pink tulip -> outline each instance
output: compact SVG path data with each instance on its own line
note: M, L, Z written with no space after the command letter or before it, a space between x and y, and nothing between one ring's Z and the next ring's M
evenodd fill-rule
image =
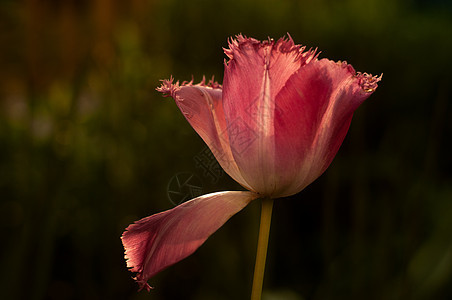
M348 130L354 112L362 102L374 92L381 78L364 73L355 72L354 68L346 63L317 58L316 50L308 50L294 43L290 36L286 39L260 41L240 35L229 41L229 49L223 50L229 59L225 64L223 87L212 80L206 84L205 80L198 84L191 82L175 83L172 79L163 81L157 90L165 96L171 96L188 121L209 147L224 170L248 191L213 193L199 197L166 211L150 216L130 225L122 236L128 268L137 273L136 280L142 288L150 289L147 280L158 272L190 255L213 233L233 215L242 209L251 201L258 198L276 198L289 196L298 193L322 174L333 160Z

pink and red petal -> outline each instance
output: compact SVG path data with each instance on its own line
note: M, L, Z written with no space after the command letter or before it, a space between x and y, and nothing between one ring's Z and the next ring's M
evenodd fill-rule
M288 80L285 86L276 98L277 109L275 115L275 142L278 146L276 152L276 172L281 175L279 184L281 196L287 196L299 192L324 172L335 156L348 130L353 113L362 102L376 89L379 78L356 73L352 66L345 63L336 63L327 59L315 60L304 66Z
M223 106L229 134L231 147L234 158L241 170L245 180L257 191L271 196L277 188L275 184L277 175L275 170L274 115L277 108L275 101L276 96L284 86L287 80L299 69L315 57L315 51L303 52L305 48L294 44L291 38L278 40L276 43L272 40L261 42L254 39L240 36L230 42L230 48L224 51L230 58L225 67L223 95Z
M135 280L140 284L140 289L145 288L149 291L148 279L157 273L192 254L195 250L203 244L207 238L219 228L232 216L241 210L251 201L260 196L251 192L237 192L219 192L198 197L166 211L144 218L128 226L121 238L125 249L125 257L130 271L137 273Z
M191 125L206 143L224 170L236 181L246 188L251 189L248 183L244 180L231 152L226 122L223 109L222 96L222 87L212 79L206 86L204 78L200 84L193 85L192 82L185 82L180 85L179 82L174 83L172 78L169 80L163 80L161 85L157 90L167 96L171 96L175 101L181 111Z

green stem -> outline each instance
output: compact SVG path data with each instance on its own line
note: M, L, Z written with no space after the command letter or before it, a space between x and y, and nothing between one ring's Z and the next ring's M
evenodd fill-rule
M262 294L263 280L264 276L266 259L268 244L270 228L272 212L273 203L273 199L269 198L262 199L261 217L257 250L255 267L253 281L252 291L251 296L251 300L260 300Z

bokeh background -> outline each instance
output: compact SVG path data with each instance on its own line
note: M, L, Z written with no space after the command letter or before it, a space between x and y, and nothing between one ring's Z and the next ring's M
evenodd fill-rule
M452 6L449 1L382 0L298 1L294 0L184 1L112 1L2 0L0 6L0 254L0 299L249 299L259 220L259 202L253 203L233 218L217 232L192 256L156 276L150 283L157 288L150 293L138 292L124 261L120 235L128 224L138 219L174 206L168 195L176 176L193 175L199 188L195 193L242 189L232 179L215 169L215 176L207 172L196 158L204 157L205 146L170 99L162 98L155 90L160 80L171 75L182 80L214 75L221 83L223 75L223 47L227 47L227 38L239 33L261 39L278 38L289 32L296 42L322 50L320 57L348 61L359 71L384 75L379 88L357 111L347 138L332 165L318 180L297 195L275 202L264 293L265 299L452 299L452 127L451 100Z

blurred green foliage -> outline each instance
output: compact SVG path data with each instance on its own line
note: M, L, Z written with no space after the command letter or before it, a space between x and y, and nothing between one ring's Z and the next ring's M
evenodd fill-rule
M179 172L192 172L202 179L204 192L241 189L226 174L215 184L196 166L193 159L205 146L171 100L164 99L154 90L160 80L171 76L183 80L214 75L221 82L224 56L221 49L227 46L227 38L239 33L258 38L278 38L289 32L296 42L321 49L321 57L349 61L359 71L385 74L377 91L357 112L348 136L335 161L323 176L301 193L275 203L264 295L269 299L450 299L452 295L452 258L451 97L452 9L448 1L371 0L273 1L267 0L213 1L114 1L110 0L80 1L3 0L0 5L0 201L1 248L0 299L248 299L250 290L257 236L259 204L254 203L233 218L192 256L156 276L150 283L157 288L150 293L138 292L124 261L120 235L128 224L140 218L173 207L167 196L168 181Z

